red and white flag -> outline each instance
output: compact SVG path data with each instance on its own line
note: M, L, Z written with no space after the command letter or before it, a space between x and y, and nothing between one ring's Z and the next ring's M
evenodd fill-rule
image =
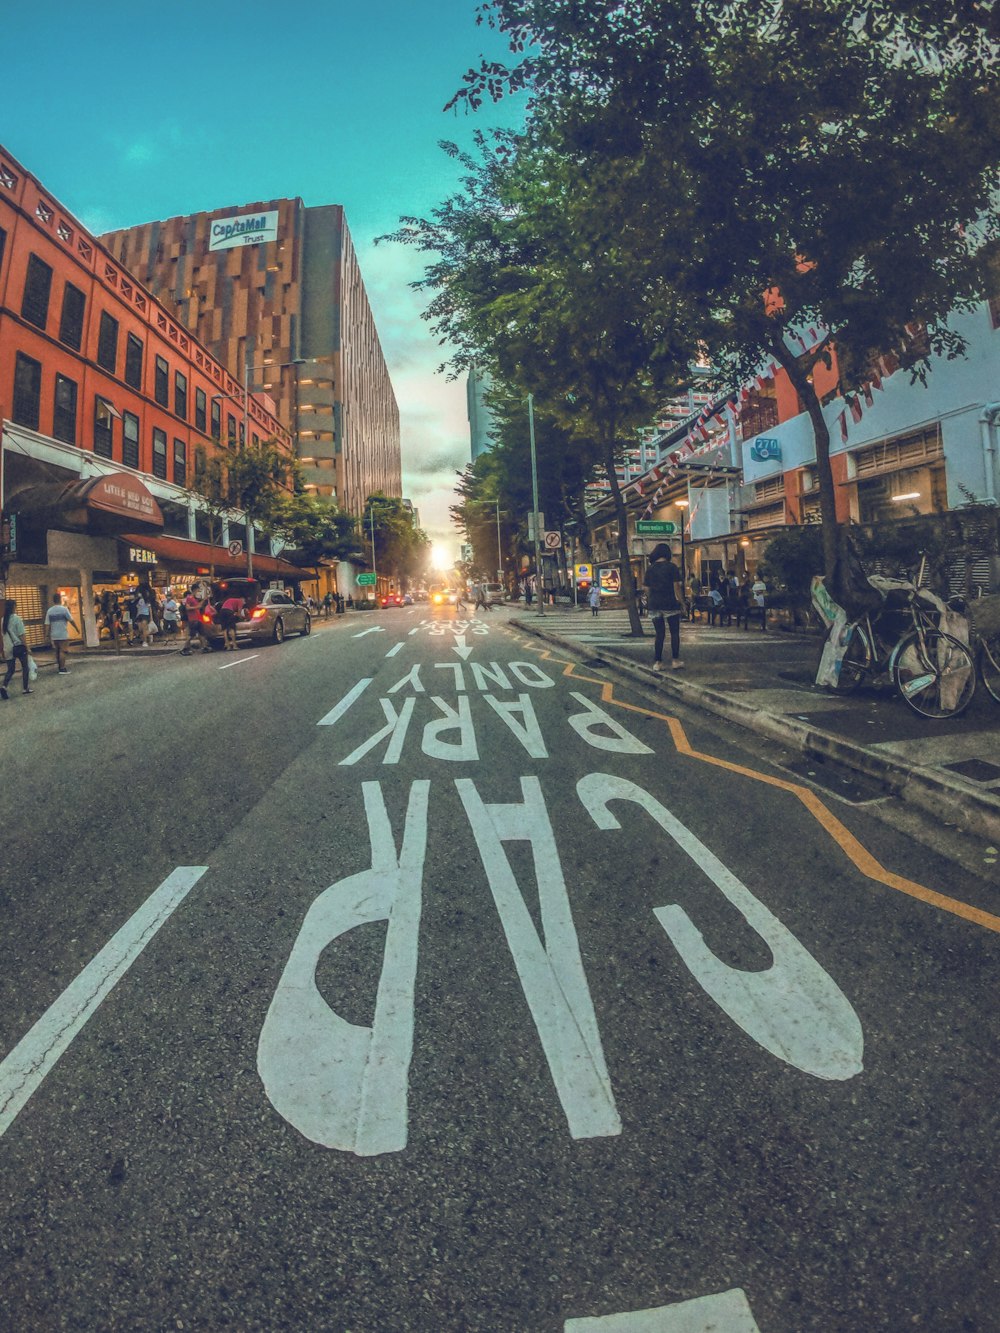
M846 409L840 413L836 419L839 425L841 438L842 442L847 442L848 438L848 431L846 421Z

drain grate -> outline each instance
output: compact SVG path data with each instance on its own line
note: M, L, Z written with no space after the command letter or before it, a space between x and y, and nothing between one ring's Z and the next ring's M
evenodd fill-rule
M584 661L583 666L594 669L607 667L608 663L605 660L598 657Z
M977 759L971 759L955 763L942 765L941 767L977 783L989 783L1000 779L1000 766L988 761Z

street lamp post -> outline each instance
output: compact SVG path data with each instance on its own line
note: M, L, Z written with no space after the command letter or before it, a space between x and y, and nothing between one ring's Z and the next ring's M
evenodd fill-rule
M377 601L377 575L374 522L374 506L370 500L369 507L370 530L372 547L372 571L375 576L375 596Z
M685 553L685 512L690 502L686 499L679 499L675 501L676 507L681 511L680 518L680 546L682 595L686 600L687 587Z
M535 568L537 615L544 616L541 570L541 535L539 531L538 490L536 452L533 406L533 394L529 393L527 397L529 422L529 432L532 492L534 541L535 555Z

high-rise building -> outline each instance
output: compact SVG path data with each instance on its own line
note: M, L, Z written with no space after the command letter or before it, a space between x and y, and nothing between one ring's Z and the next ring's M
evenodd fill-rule
M296 442L308 490L335 499L342 508L359 515L369 494L401 495L399 412L342 206L306 207L301 199L284 199L151 222L105 235L101 242L223 362L240 381L268 392Z

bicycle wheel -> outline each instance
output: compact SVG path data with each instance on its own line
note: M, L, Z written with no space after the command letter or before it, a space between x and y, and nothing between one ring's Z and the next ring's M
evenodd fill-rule
M987 691L995 703L1000 703L1000 634L982 639L980 643L979 668L980 676Z
M845 648L836 690L839 693L852 693L857 689L868 673L872 659L867 636L858 624L851 626L851 631Z
M970 648L944 632L928 629L921 636L914 632L904 638L896 651L893 668L893 678L897 689L908 705L921 716L934 720L957 716L967 708L975 692L976 684L975 664Z

